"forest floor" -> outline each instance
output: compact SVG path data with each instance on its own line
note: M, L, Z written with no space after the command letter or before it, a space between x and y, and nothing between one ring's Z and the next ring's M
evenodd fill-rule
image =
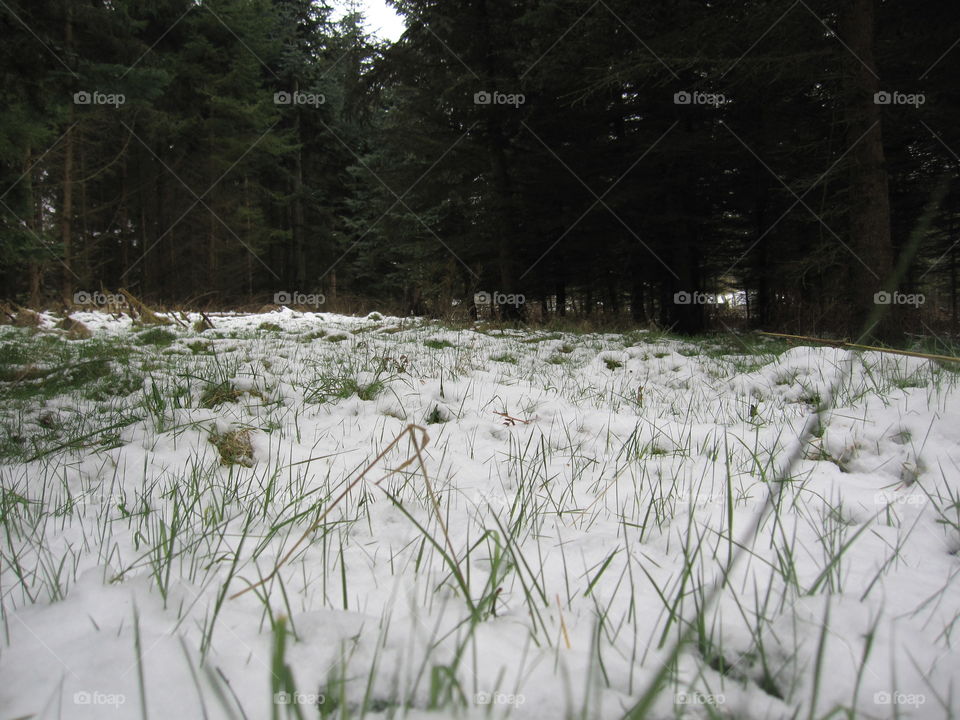
M71 340L48 313L36 329L0 327L0 720L19 718L609 718L636 717L825 718L942 718L960 714L960 650L952 648L960 614L960 373L926 359L793 346L745 335L685 340L651 332L578 334L483 327L460 329L373 314L360 318L283 310L264 315L211 315L214 328L134 327L131 320L93 312L76 313L93 337ZM820 401L830 403L819 427L809 424Z

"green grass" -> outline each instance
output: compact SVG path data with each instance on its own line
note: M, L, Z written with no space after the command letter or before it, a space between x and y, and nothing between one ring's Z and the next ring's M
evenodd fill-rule
M384 382L378 378L370 382L362 383L353 377L333 376L321 376L309 386L306 396L307 402L318 403L324 403L339 399L345 399L355 396L364 401L374 400L386 387Z
M212 409L226 403L234 403L244 394L227 381L209 385L201 393L200 400L200 405L205 408Z
M51 335L34 335L24 333L16 340L7 340L0 347L0 400L20 404L31 401L49 399L62 395L74 393L89 400L99 400L128 395L142 385L142 376L131 364L133 350L122 341L97 339L70 341Z
M172 344L178 338L173 332L160 327L156 327L139 333L136 337L136 342L141 345L145 345L159 347L166 347Z
M439 409L441 408L435 406L425 418L425 423L429 425L446 423L445 414Z
M868 512L821 492L808 468L821 462L844 467L851 458L809 453L802 472L774 474L772 461L797 437L779 438L780 427L810 411L781 396L820 402L827 384L791 372L772 380L761 398L731 395L729 382L771 364L786 347L745 335L680 340L652 333L613 335L461 330L457 345L434 337L444 329L426 324L367 333L343 348L334 343L356 335L325 319L330 327L292 336L274 329L164 333L145 343L144 332L70 342L42 331L0 329L0 530L4 538L2 631L12 609L67 601L81 568L104 567L104 582L150 590L168 621L175 620L200 715L219 702L230 716L297 716L294 707L243 708L225 679L208 670L233 635L264 650L262 693L322 693L324 700L300 709L304 717L354 718L434 711L439 718L467 714L476 692L514 692L523 678L489 679L518 659L484 655L487 638L507 627L517 654L544 666L584 668L565 682L572 693L561 717L594 718L599 693L616 692L626 717L651 717L653 698L734 685L782 699L796 716L805 718L828 670L826 633L799 622L804 601L819 609L836 596L855 596L880 628L882 580L892 576L913 530L941 532L949 547L960 547L960 497L947 481L952 469L929 466L912 481L932 508L930 528L892 506L882 516L890 531L880 542ZM911 373L888 362L841 390L838 406L898 397L897 389L925 388L923 401L936 408L960 379L933 366ZM430 426L426 474L414 462L389 475L413 455L407 439L376 462L367 480L336 500L409 421ZM422 629L414 652L402 646L392 605L377 602L394 585L414 600ZM292 559L268 584L235 601L229 596L264 577L300 535L328 510ZM333 612L345 631L328 653L311 628L312 618ZM876 583L850 580L869 542L877 558ZM132 444L152 454L144 466L117 465L111 450ZM905 452L918 453L927 433L892 428L891 439ZM135 668L142 704L154 689L149 652ZM813 717L858 717L868 710L852 699ZM154 638L138 635L148 607L141 603L132 623L135 651L147 649ZM378 402L360 423L357 400ZM704 707L705 717L723 717L728 709ZM666 374L673 368L689 370L694 380ZM800 698L797 679L815 679ZM866 660L854 660L853 671L864 676ZM398 672L396 657L413 658ZM494 388L475 379L494 375ZM229 609L229 628L217 621Z

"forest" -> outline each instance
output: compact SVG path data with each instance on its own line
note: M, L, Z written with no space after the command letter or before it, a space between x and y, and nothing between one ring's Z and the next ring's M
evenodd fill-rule
M956 3L895 0L643 0L391 0L407 29L395 43L370 36L359 3L341 18L325 2L283 0L6 0L0 3L0 298L32 307L94 304L121 287L158 306L225 308L308 300L319 310L374 310L441 317L492 312L504 320L532 323L563 316L665 327L684 334L733 327L848 336L862 332L894 343L906 333L957 334L960 116L960 8Z

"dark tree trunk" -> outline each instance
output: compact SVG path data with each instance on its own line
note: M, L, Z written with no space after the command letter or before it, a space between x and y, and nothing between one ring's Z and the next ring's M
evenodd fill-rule
M71 102L68 106L68 116L67 121L69 125L65 138L65 153L63 169L63 189L60 225L63 250L63 270L61 288L61 294L64 301L68 303L72 301L73 288L73 258L72 235L74 131L72 126L74 121L74 106ZM68 3L65 25L65 45L68 55L73 53L73 8Z
M634 321L638 323L643 323L647 321L645 305L645 291L643 282L641 277L635 267L631 289L631 316Z
M854 310L852 331L861 332L875 306L874 295L892 281L893 253L891 238L889 189L883 144L880 106L875 101L874 96L880 89L874 57L875 0L845 0L842 6L840 21L841 36L851 52L843 54L847 97L845 112L848 147L857 143L850 153L849 220L850 248L855 256L850 258L851 292ZM867 330L868 334L887 341L895 341L900 333L900 317L896 307L892 305L878 326Z
M303 167L300 113L299 107L294 105L294 133L298 146L294 156L295 164L293 178L292 233L294 244L294 276L297 289L301 292L307 292L305 225L305 217L303 203L304 186L303 177ZM299 92L300 87L298 79L294 84L294 91Z
M955 234L955 217L952 211L949 214L949 227L948 240L951 244L950 255L951 259L950 264L951 318L951 328L953 333L956 333L960 324L960 318L958 318L958 291L957 284L958 277L957 248L957 244L954 240Z

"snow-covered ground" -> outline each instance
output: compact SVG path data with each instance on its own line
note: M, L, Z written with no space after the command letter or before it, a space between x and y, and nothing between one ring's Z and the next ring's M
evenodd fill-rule
M624 335L447 329L421 321L283 311L264 315L213 315L214 330L137 328L103 313L76 313L94 337L68 340L47 315L42 332L0 328L2 458L0 462L0 718L260 718L281 717L419 718L824 717L944 718L960 712L960 652L952 646L960 612L960 411L956 373L926 360L729 338L692 343L640 331ZM834 405L808 443L797 445L817 403L832 397ZM43 392L60 381L63 393Z

